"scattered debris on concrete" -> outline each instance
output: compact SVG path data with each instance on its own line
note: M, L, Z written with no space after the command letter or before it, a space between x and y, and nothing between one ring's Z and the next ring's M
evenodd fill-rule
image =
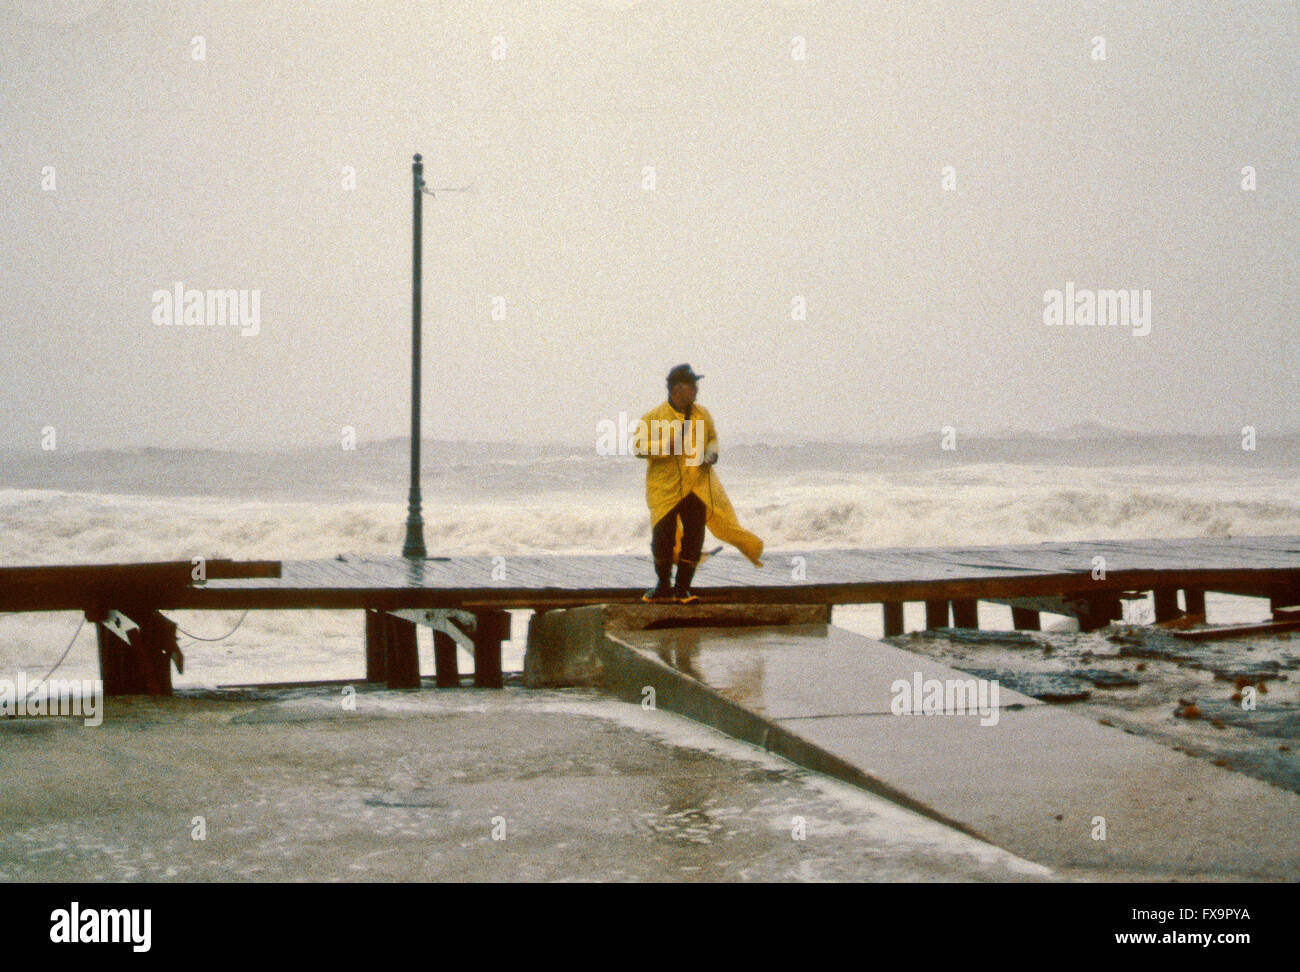
M1116 622L1094 632L1004 632L945 629L911 633L885 641L931 656L978 677L996 678L1007 687L1047 702L1062 703L1096 716L1101 723L1163 742L1176 749L1300 794L1300 675L1300 640L1290 632L1208 641L1180 640L1168 625L1147 625Z

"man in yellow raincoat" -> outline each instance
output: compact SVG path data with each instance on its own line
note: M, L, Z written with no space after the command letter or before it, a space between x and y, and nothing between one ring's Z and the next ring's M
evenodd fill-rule
M702 552L705 526L718 539L737 547L755 566L762 567L763 541L740 525L714 469L719 454L716 430L709 411L695 403L700 378L687 363L674 367L667 376L668 400L645 414L634 430L634 454L648 460L646 490L652 525L652 550L658 582L642 599L655 602L670 601L687 604L700 600L689 589ZM678 564L675 584L670 580L674 561Z

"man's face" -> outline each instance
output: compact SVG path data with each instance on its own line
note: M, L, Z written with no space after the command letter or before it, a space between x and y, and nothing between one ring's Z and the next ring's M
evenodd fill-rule
M696 398L698 388L696 382L679 382L674 385L670 396L678 406L683 406L694 403Z

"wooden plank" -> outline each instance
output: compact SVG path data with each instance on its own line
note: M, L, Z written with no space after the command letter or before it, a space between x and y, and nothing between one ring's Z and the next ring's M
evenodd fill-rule
M156 595L167 596L190 587L192 567L189 561L129 564L66 565L0 568L0 611L77 610L98 605L102 601L115 601L119 604L153 602ZM246 576L269 583L280 575L280 563L273 561L242 562L213 559L205 563L206 576L211 580L229 583L235 578Z
M218 609L269 608L284 609L307 608L337 609L363 607L527 607L537 605L559 606L639 599L645 584L621 588L412 588L294 589L279 587L206 586L177 593L165 606L169 608ZM967 580L866 581L819 584L764 583L757 581L747 586L695 585L702 597L757 603L868 603L889 600L921 600L967 596L987 600L1011 597L1055 596L1095 592L1098 584L1086 573ZM1107 585L1120 589L1150 589L1156 582L1171 586L1195 586L1208 590L1239 589L1246 593L1284 584L1298 575L1296 570L1231 570L1109 573ZM44 610L77 609L80 605L75 602L63 607L48 607Z
M193 566L190 561L72 565L39 565L0 567L0 585L95 584L105 581L136 581L190 584ZM206 577L210 579L273 578L281 576L281 561L236 561L225 559L211 559L204 562Z
M1092 554L1103 549L1111 556L1110 569L1115 570L1114 552L1119 545L1069 546L1052 552L1052 565L1023 562L1019 568L1008 562L1009 553L977 564L966 560L972 553L964 548L953 551L911 551L902 561L893 562L894 554L884 555L877 551L809 551L806 555L809 571L824 580L882 580L897 574L899 579L948 579L959 573L982 577L1015 573L1018 568L1028 574L1042 574L1058 563L1067 563L1076 571L1090 570ZM545 588L588 589L597 586L619 586L619 579L626 575L638 586L649 565L645 558L624 555L616 557L549 558L551 568L539 576ZM736 570L744 571L741 576L758 578L752 568L738 558L715 558L701 576L729 576ZM448 580L459 587L478 586L469 565L487 570L487 560L480 558L476 565L470 558L453 565L463 571ZM781 570L767 574L762 581L765 585L792 586L788 572ZM1300 559L1292 557L1291 562L1300 567ZM426 582L423 586L437 586L436 582ZM785 559L785 553L770 557Z
M1014 619L1016 610L1022 610L1037 615L1041 613L1047 613L1073 617L1074 612L1063 596L1041 596L1037 597L1000 598L989 599L994 603L1003 604L1012 607Z
M1182 640L1205 641L1290 631L1300 629L1300 619L1295 620L1277 621L1249 625L1229 626L1203 629L1173 630L1169 633Z

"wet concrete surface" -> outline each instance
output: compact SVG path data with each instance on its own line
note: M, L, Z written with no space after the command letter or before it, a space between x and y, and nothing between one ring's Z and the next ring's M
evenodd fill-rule
M842 783L814 774L670 713L644 710L585 690L460 689L401 692L361 689L350 712L339 689L195 693L170 699L109 700L103 725L93 729L67 719L11 719L0 721L0 766L8 783L0 792L0 881L863 881L1042 880L1051 872Z
M769 719L889 714L894 694L891 687L896 679L912 680L921 659L910 653L895 650L864 652L863 645L879 644L834 626L810 624L769 627L722 629L677 629L643 632L619 632L619 637L650 652L661 661L711 686L727 698ZM1010 691L1001 692L1001 705L1042 706L1038 700ZM923 675L941 677L952 674L951 667L935 661Z
M937 813L1020 855L1070 874L1119 880L1137 877L1177 880L1296 880L1300 873L1300 798L1126 726L1093 716L1079 705L1052 705L1001 686L997 720L978 714L897 715L890 709L898 679L969 679L969 669L1019 675L1022 687L1086 680L1094 696L1125 678L1109 679L1110 668L1092 652L1079 657L1086 665L1013 666L1006 659L1042 651L1022 638L965 640L933 634L887 644L830 626L806 626L615 633L620 641L718 692ZM924 653L901 648L914 642L932 649ZM1107 695L1128 690L1112 686Z
M989 639L976 642L960 629L915 632L886 642L925 655L943 663L1032 692L1034 688L1070 685L1087 692L1068 709L1296 793L1300 791L1300 639L1292 633L1212 642L1184 642L1158 626L1118 623L1092 633L1046 632L1031 634L1023 644ZM1242 699L1245 687L1255 687L1254 699Z

